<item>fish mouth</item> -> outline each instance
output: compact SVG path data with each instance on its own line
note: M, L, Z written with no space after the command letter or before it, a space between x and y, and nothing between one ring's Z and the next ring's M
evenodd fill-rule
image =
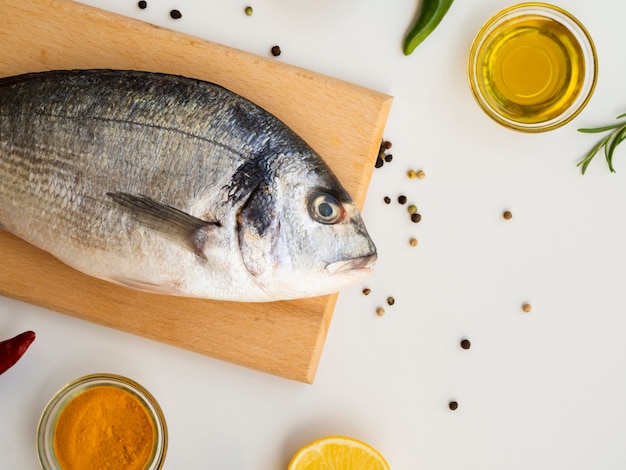
M377 254L373 254L357 258L342 260L331 263L326 266L326 269L329 273L334 274L356 270L363 271L371 271L377 259Z

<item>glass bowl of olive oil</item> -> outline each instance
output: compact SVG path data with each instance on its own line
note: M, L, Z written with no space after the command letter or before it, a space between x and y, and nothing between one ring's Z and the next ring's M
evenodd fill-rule
M584 108L594 91L597 78L597 56L592 39L582 23L563 9L546 3L528 2L509 7L496 14L480 29L471 47L468 69L471 89L480 107L495 121L511 129L527 132L541 132L559 127L570 121Z

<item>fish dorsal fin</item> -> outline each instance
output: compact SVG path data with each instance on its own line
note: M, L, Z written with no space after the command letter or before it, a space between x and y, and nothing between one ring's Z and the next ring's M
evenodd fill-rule
M219 222L202 220L176 208L159 202L147 196L120 192L110 192L106 194L122 208L128 212L145 227L151 229L191 250L200 257L205 258L204 249L209 240L209 235L212 229L220 227Z

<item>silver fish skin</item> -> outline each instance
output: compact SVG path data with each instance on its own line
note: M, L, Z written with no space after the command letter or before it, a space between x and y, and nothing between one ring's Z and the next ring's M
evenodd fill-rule
M232 301L263 302L326 295L361 282L371 273L377 250L352 199L320 156L280 120L246 99L215 84L173 75L134 71L72 70L35 73L0 79L0 227L50 253L68 265L88 275L149 292Z

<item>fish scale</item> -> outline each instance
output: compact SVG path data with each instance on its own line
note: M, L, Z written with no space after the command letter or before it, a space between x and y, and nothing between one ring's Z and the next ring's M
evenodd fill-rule
M323 295L354 284L368 276L377 253L354 202L320 156L277 118L240 96L211 83L171 75L129 71L77 70L36 73L0 80L0 225L86 274L134 288L167 294L242 301L269 301Z
M66 159L60 158L43 146L39 146L39 151L45 152L48 158L43 161L32 161L24 149L15 148L7 152L13 159L3 158L3 175L7 175L4 183L0 188L9 188L8 192L3 192L0 197L3 204L11 197L20 194L27 201L31 201L31 204L22 204L22 210L17 214L21 223L27 222L41 237L48 237L54 235L54 228L62 224L68 231L68 236L72 237L74 227L79 228L80 238L85 239L85 227L95 227L93 218L85 220L91 213L79 209L81 195L75 183L72 183L73 172ZM3 216L4 224L9 229L15 226L16 221ZM27 178L30 183L22 187L19 193L15 190ZM42 200L49 201L44 207L34 202ZM83 220L77 218L82 216Z

